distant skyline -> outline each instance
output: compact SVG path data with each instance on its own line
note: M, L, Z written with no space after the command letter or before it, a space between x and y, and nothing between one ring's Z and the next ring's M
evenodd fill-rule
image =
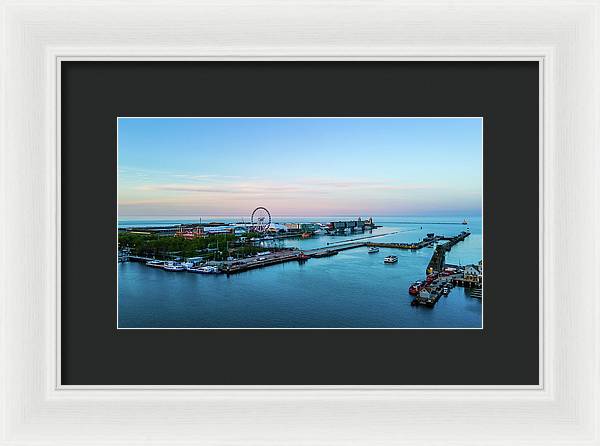
M297 217L336 216L468 216L481 215L482 185L482 118L302 118L118 118L118 218L148 218L230 216L248 216L256 206L266 206L273 215Z

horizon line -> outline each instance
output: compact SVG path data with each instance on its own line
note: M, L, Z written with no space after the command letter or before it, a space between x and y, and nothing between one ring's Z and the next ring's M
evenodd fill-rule
M304 217L308 218L329 217L343 217L366 218L374 217L385 218L396 218L431 217L436 218L465 217L482 217L484 214L477 214L462 213L458 214L422 214L400 215L388 215L366 214L340 214L318 215L307 215L303 214L293 215L271 215L271 219L278 218L300 218ZM161 219L165 220L174 219L196 219L196 220L208 218L250 218L250 215L246 214L242 215L228 214L224 214L220 215L208 215L204 216L184 215L170 216L172 215L152 216L140 215L132 216L117 216L118 219Z

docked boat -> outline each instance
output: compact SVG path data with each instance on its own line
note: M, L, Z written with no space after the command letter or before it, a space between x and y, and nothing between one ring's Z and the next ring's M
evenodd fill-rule
M220 273L220 271L218 267L214 266L204 266L199 268L201 273L208 274L216 274Z
M157 260L154 260L146 262L146 266L154 267L157 268L161 268L164 266L164 262L162 261Z
M414 283L409 287L408 291L410 295L418 295L424 285L423 284L421 281L418 281Z
M195 273L208 274L216 274L220 273L220 271L218 267L214 266L206 265L208 266L205 266L193 268L188 269L187 271Z
M391 263L395 263L398 261L398 257L394 255L391 255L384 258L384 263L391 264Z
M201 273L200 267L193 267L191 268L187 268L186 270L187 272L196 273Z
M377 247L371 247L368 249L368 253L370 253L368 254L375 253L379 252L379 248Z
M185 267L177 262L170 261L163 265L163 269L167 271L175 271L173 272L185 271Z

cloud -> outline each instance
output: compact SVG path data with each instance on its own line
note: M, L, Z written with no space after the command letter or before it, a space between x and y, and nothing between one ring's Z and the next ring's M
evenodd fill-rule
M189 181L214 182L220 182L230 180L237 180L245 178L253 178L233 175L207 174L194 174L184 173L162 170L129 167L127 166L119 166L119 175L128 177L131 176L137 178L158 178L163 179L172 178L174 181L183 179Z
M224 184L220 186L197 184L159 184L140 186L136 190L151 191L160 191L177 192L219 194L261 194L268 193L272 194L293 193L299 193L305 191L302 187L286 185L269 185L257 183L256 184L242 183L234 183L232 184Z
M340 181L318 180L312 180L311 183L316 187L328 187L334 189L339 189L343 190L347 189L392 190L417 190L432 189L434 186L422 184L410 184L398 183L394 184L394 180L370 181L359 180L351 181Z
M147 184L136 187L138 191L156 192L160 191L205 194L236 194L247 195L251 194L270 195L295 194L304 194L323 195L348 191L409 191L433 189L429 186L416 184L393 184L381 181L329 181L308 179L303 182L267 182L263 181L253 182L240 182L232 181L206 184L192 183L175 183Z
M120 210L128 214L161 215L168 213L184 215L244 215L255 206L264 205L279 215L331 215L339 213L356 213L383 214L384 210L399 212L403 210L438 209L451 202L453 206L462 201L470 201L467 196L449 188L426 184L401 183L396 179L330 179L324 178L286 179L245 178L230 176L173 174L164 181L164 177L135 184L120 185L119 196Z

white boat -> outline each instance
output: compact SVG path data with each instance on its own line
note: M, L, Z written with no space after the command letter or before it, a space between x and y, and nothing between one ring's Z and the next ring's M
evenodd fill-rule
M394 255L391 255L384 258L384 263L395 263L398 261L398 257Z
M168 261L163 267L164 270L171 271L185 271L185 267L180 264L176 262L170 261Z
M194 273L201 273L200 268L198 267L193 267L191 268L187 268L186 271Z
M162 268L164 266L164 262L162 261L157 260L154 260L146 262L146 266Z
M199 271L202 273L209 274L216 274L220 272L220 270L215 266L204 266L200 268L199 267Z
M370 247L368 251L368 253L375 253L379 252L379 248L377 247Z
M205 274L216 274L220 273L219 267L207 265L206 266L190 268L186 270L189 272Z

